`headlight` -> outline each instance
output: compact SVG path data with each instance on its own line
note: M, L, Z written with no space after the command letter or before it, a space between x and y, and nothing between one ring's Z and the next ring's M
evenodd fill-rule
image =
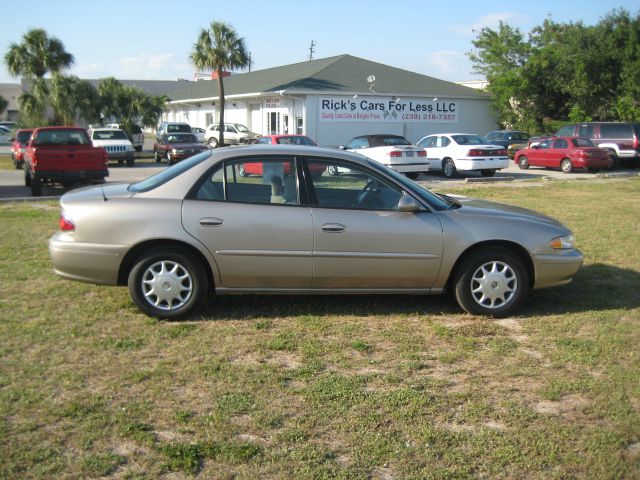
M176 154L179 152L177 149L173 148L171 151L171 153L175 155Z
M551 240L548 244L554 249L572 249L574 246L574 242L575 240L573 235L569 234L561 237L557 237Z

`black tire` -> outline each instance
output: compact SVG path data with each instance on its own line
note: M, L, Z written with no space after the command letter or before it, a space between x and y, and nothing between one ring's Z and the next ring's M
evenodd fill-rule
M507 316L517 309L527 295L529 288L529 274L521 258L513 252L503 248L490 247L472 253L458 266L454 280L454 291L457 302L466 311L472 314L489 316L498 318Z
M331 176L337 176L339 175L339 171L337 166L333 165L329 165L331 166L328 166L328 171Z
M153 248L137 259L128 277L128 287L133 301L140 310L148 315L162 319L175 320L186 318L199 308L208 292L208 285L207 276L203 266L192 254L181 248L172 246ZM158 293L155 288L163 290Z
M136 152L142 152L142 148L144 147L141 146L135 146L134 148Z
M218 146L218 139L214 137L211 137L208 142L209 147L212 148L217 148Z
M453 161L453 160L447 158L443 160L442 165L442 169L443 175L447 178L453 178L457 176L457 170Z
M18 160L12 155L12 159L14 164L15 169L18 170L22 169L23 165L23 162Z
M524 170L528 169L530 165L529 164L528 158L524 155L521 155L518 159L517 161L519 168Z
M24 182L26 187L30 187L31 185L31 176L26 163L24 165Z
M154 159L156 163L160 163L162 161L162 157L161 156L157 150L154 150Z
M496 171L495 169L482 169L480 172L483 177L492 177L495 175Z
M573 166L571 160L567 158L566 158L561 161L560 166L561 171L566 174L571 173L573 170Z
M597 173L601 171L601 169L597 167L588 167L587 170L591 173Z
M38 175L34 175L31 179L30 184L31 189L31 193L33 197L38 197L42 195L42 183L41 179Z
M614 170L612 169L616 169L620 167L620 160L614 151L610 151L609 154L609 158L610 160L609 165L609 169Z
M413 180L419 179L418 178L420 174L419 172L408 172L404 174L410 179Z

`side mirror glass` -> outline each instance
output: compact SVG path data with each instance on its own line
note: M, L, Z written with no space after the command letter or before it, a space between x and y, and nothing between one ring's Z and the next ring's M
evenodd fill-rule
M423 209L419 203L411 196L405 193L400 197L398 204L398 211L403 212L413 212L420 211Z

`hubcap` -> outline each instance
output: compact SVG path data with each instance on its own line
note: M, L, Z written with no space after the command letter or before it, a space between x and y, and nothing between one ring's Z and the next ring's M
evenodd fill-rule
M152 306L161 310L168 311L174 310L183 306L190 298L193 292L193 282L190 274L184 267L175 262L166 260L157 262L147 268L142 277L141 283L142 291L147 302Z
M517 277L513 269L505 263L497 261L492 261L484 264L477 269L474 273L471 280L471 292L474 299L478 304L486 308L493 309L502 307L512 300L518 288Z
M452 175L453 170L452 166L450 162L446 162L444 168L445 177L446 176L448 177Z

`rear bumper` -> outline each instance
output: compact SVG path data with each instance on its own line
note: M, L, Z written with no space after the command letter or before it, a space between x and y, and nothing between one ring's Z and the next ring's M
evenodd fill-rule
M430 168L430 164L429 161L421 161L423 162L409 163L387 164L388 163L382 164L387 167L397 172L403 173L420 172L428 172Z
M109 176L109 172L107 168L104 170L85 170L63 171L37 171L33 174L44 181L56 182L82 180L100 180Z
M573 249L554 254L532 255L535 273L534 289L546 288L570 283L574 275L581 269L583 262L583 256L580 251Z
M64 278L91 283L113 285L117 284L119 267L126 252L127 246L121 245L86 244L65 240L66 233L58 232L49 240L49 251L55 273Z
M455 160L455 165L457 170L469 170L500 169L507 168L509 165L509 156L502 156L500 157L476 158L460 158Z

